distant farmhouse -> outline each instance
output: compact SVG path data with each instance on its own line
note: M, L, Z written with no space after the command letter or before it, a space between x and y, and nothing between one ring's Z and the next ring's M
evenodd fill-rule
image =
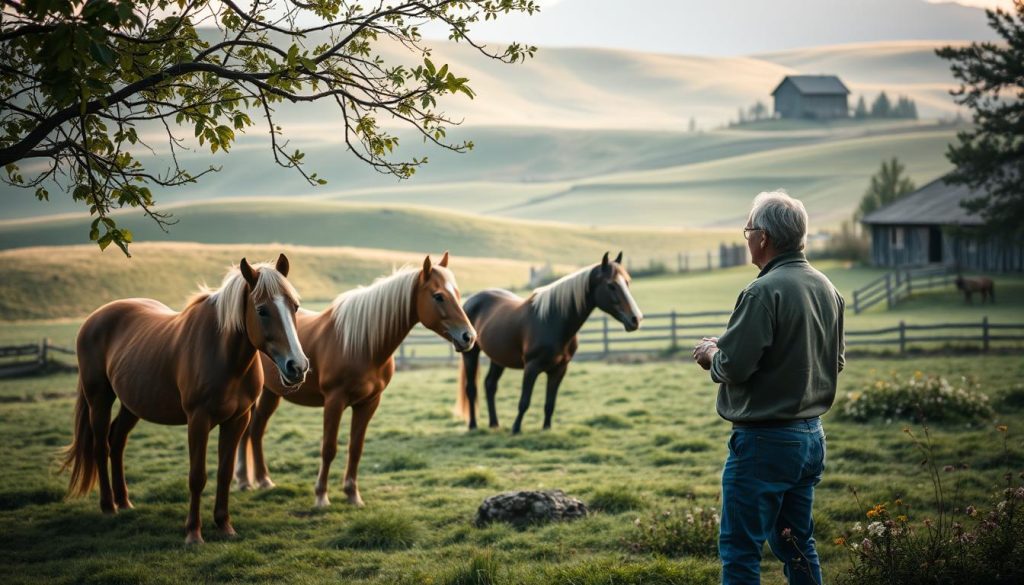
M849 117L849 109L847 99L850 91L835 75L792 75L785 77L772 93L774 100L774 113L783 119L828 119Z
M896 267L941 264L970 271L999 272L1024 272L1024 243L1003 238L986 237L982 219L976 215L969 215L960 205L961 201L976 198L979 194L961 185L950 185L940 178L897 200L864 216L861 221L871 234L871 260L875 266Z

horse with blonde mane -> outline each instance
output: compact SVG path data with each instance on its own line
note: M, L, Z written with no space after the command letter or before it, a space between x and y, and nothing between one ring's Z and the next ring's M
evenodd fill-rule
M599 264L591 265L536 290L526 299L503 289L484 290L471 296L463 306L478 333L477 347L463 354L460 383L456 409L468 422L471 430L476 428L477 374L481 350L491 359L490 367L485 380L490 428L498 427L495 399L499 380L506 368L523 369L522 391L512 432L517 435L521 430L522 419L530 404L534 384L540 373L548 374L543 429L549 429L560 384L578 347L577 333L596 307L620 322L628 332L639 328L643 315L629 291L630 276L622 264L621 251L613 262L606 253Z
M262 442L269 419L278 407L282 397L295 404L324 408L321 463L314 490L318 508L329 505L328 488L330 467L337 453L339 428L343 411L351 406L350 437L343 489L350 503L357 506L364 505L356 481L367 428L395 371L394 353L417 322L446 339L460 352L468 350L475 344L476 333L462 309L460 293L453 273L447 268L449 256L446 252L436 266L426 257L421 269L405 268L374 282L371 286L348 291L338 296L329 308L320 313L301 311L297 319L298 335L309 357L313 373L294 393L288 393L277 383L269 379L252 415L252 420L237 455L235 475L240 489L273 487L263 449ZM264 368L271 368L271 362L264 360Z
M77 340L79 375L73 442L66 450L63 468L71 468L69 494L81 497L99 481L101 510L106 513L133 507L128 495L123 462L128 435L140 419L160 424L188 426L190 508L186 523L186 543L201 543L200 499L207 480L206 457L209 432L219 424L217 487L214 511L215 524L224 535L235 535L227 508L234 454L252 407L264 383L264 368L258 356L263 355L277 367L280 391L289 392L303 382L309 365L295 332L295 319L300 297L287 279L290 263L282 253L275 264L250 265L243 257L238 268L229 271L219 289L199 292L179 314L158 301L147 299L125 299L112 302L94 311L82 325ZM120 411L111 425L110 416L115 398L121 401ZM112 479L107 474L110 460Z

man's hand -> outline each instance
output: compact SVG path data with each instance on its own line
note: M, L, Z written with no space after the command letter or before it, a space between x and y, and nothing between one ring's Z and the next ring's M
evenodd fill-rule
M713 356L718 350L717 344L718 338L713 336L712 338L703 338L701 342L696 345L693 352L693 359L705 370L710 370Z

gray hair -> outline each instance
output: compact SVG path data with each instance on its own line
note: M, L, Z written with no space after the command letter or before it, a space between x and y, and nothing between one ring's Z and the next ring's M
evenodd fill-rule
M769 234L776 248L781 252L797 251L804 249L807 231L808 217L806 210L802 202L789 196L785 191L777 190L770 192L762 192L754 200L749 217L751 227L763 229Z

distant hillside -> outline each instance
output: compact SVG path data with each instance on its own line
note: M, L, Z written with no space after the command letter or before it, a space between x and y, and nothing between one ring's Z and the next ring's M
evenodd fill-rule
M100 254L92 245L34 248L0 251L0 262L6 277L0 281L0 320L47 319L83 316L105 303L117 298L136 297L154 298L178 310L202 281L216 287L228 267L236 264L243 256L252 261L272 260L281 252L288 254L292 267L290 277L308 306L322 306L344 290L369 283L378 276L389 274L393 268L407 264L420 265L426 252L409 253L351 248L315 248L274 244L254 245L138 244L133 247L134 258L128 259L116 251ZM492 286L521 287L527 283L530 268L526 262L452 255L450 263L462 290L470 291ZM443 250L428 250L436 260Z
M451 250L456 255L574 264L595 263L605 251L624 249L627 258L635 261L653 256L674 256L677 251L716 249L721 241L734 241L740 238L739 229L713 230L655 230L639 228L588 228L561 223L520 221L483 217L438 209L357 204L309 200L273 199L224 201L206 204L191 204L172 209L177 223L170 234L162 233L153 222L136 213L124 213L117 220L134 231L137 240L144 242L183 241L220 244L257 242L317 246L350 246L414 252ZM0 223L0 249L45 245L80 244L87 238L88 221L80 216L52 219ZM109 250L104 256L120 256L119 250Z

